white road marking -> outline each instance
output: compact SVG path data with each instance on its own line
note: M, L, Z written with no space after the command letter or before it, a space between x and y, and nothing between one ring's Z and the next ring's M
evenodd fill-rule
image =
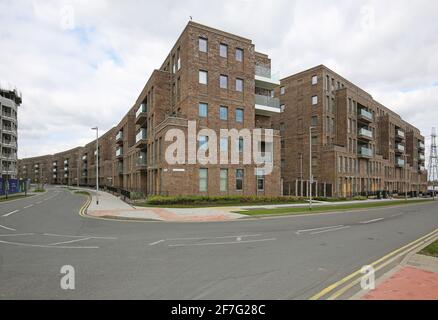
M363 224L366 224L379 221L384 220L384 218L376 218L378 219L374 219L366 221L362 221L359 223Z
M26 209L34 206L34 204L32 204L30 205L26 206L22 209Z
M225 242L207 243L203 243L185 244L181 244L167 245L170 247L177 247L196 246L200 246L219 245L240 244L245 243L264 242L269 241L273 241L277 239L275 238L271 238L269 239L265 239L251 240L241 241Z
M71 246L60 246L40 245L32 244L20 243L16 242L2 241L0 239L0 243L15 245L20 246L34 247L47 248L69 249L97 249L100 247L94 246L82 246L84 247L77 246L79 247Z
M320 228L306 229L296 231L296 234L301 234L299 233L314 231L330 229L342 227L345 225L337 225L337 226L321 227Z
M16 231L16 229L11 228L1 225L0 224L0 228L3 228L10 231Z
M334 228L321 231L313 232L309 233L312 235L328 232L335 231L343 229L350 228L350 226L341 226L343 227Z
M49 244L49 246L55 246L61 244L65 244L70 243L84 241L92 239L90 238L80 238L82 239L77 239L68 241L53 243Z
M161 240L148 244L151 246L161 243L167 240Z
M49 233L45 233L42 235L57 237L62 237L79 238L84 238L101 239L113 240L118 239L115 237L102 237L98 236L80 235L82 236L76 235L67 235L55 234Z
M176 238L166 239L162 241L173 241L190 240L200 240L219 239L236 238L241 237L239 238L248 237L254 237L261 236L261 234L254 234L250 235L237 235L231 236L213 237L205 237L187 238Z
M15 213L19 212L19 210L15 210L13 211L3 215L3 217L7 217Z
M14 236L21 236L34 235L34 233L24 233L20 234L4 234L0 235L0 237L7 236L5 237Z

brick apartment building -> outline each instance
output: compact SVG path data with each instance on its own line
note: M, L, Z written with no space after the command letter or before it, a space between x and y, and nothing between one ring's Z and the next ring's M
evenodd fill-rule
M138 192L144 195L278 195L282 194L307 195L309 188L309 145L312 140L313 152L314 194L330 196L347 196L380 190L400 192L409 191L421 192L426 190L426 174L424 170L424 139L418 130L404 121L397 115L372 99L370 95L325 67L320 66L279 81L272 80L271 61L267 55L257 52L251 40L195 23L190 21L160 68L154 71L136 100L120 122L99 139L99 185L121 192ZM19 178L29 178L35 182L42 180L49 183L95 186L96 158L96 140L84 146L58 154L19 160ZM214 130L218 137L218 149L236 147L239 151L239 164L168 164L165 158L166 148L174 142L166 140L166 133L178 128L185 133L185 144L189 144L189 125L193 120L196 125L196 133L208 128ZM220 129L275 129L273 141L267 141L262 131L258 149L273 160L273 172L267 176L256 164L242 164L243 151L249 143L241 137L219 137ZM199 133L197 147L206 144L210 138ZM54 177L55 161L57 169L61 165L62 171ZM186 148L185 160L192 156ZM310 139L309 129L314 126Z
M283 79L278 92L283 111L276 120L282 136L282 175L285 194L308 195L310 183L309 168L312 162L313 187L312 192L319 195L352 196L383 191L402 194L406 192L421 193L427 190L427 176L424 165L424 138L417 129L405 121L398 115L373 99L371 95L329 69L321 65ZM310 143L312 147L312 158L310 161Z

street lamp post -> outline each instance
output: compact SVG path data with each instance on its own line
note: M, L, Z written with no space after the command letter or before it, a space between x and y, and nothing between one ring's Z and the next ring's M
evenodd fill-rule
M97 126L93 128L92 129L92 130L96 130L96 203L98 206L99 202L98 196L99 188L99 146L98 141L99 137L98 132L98 128Z
M309 193L309 210L312 210L312 187L313 183L312 166L312 129L314 129L314 127L310 126L309 129L309 186L310 184Z

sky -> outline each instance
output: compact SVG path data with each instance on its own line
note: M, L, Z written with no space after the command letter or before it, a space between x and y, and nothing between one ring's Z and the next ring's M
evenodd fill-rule
M159 68L190 18L197 22L252 39L257 51L269 54L274 75L285 77L320 64L325 65L367 91L378 101L398 113L407 121L419 128L426 137L426 145L433 126L438 127L438 1L372 0L336 0L270 0L220 0L155 1L87 0L22 0L18 1L0 0L0 84L16 86L23 94L23 103L19 109L18 120L19 158L28 157L60 152L92 141L96 134L90 128L98 125L102 133L118 123L134 103L154 69Z

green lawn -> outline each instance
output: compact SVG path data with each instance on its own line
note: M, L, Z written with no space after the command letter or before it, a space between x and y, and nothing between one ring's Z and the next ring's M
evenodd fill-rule
M14 200L22 198L28 197L31 195L24 196L26 195L9 195L7 199L3 195L0 199L0 202L6 202L12 200Z
M434 257L438 257L438 240L437 240L425 248L420 251L419 253L425 255Z
M313 213L333 211L342 211L362 209L371 208L392 206L399 205L407 205L427 202L431 200L400 200L398 201L372 202L373 203L362 203L333 205L313 206L312 211L307 207L278 208L274 209L259 209L244 211L236 211L236 213L248 215L252 216L263 215L289 215L309 213Z
M73 193L77 194L89 196L91 194L87 191L83 191L79 190L80 191L76 191ZM73 188L72 190L74 190Z

